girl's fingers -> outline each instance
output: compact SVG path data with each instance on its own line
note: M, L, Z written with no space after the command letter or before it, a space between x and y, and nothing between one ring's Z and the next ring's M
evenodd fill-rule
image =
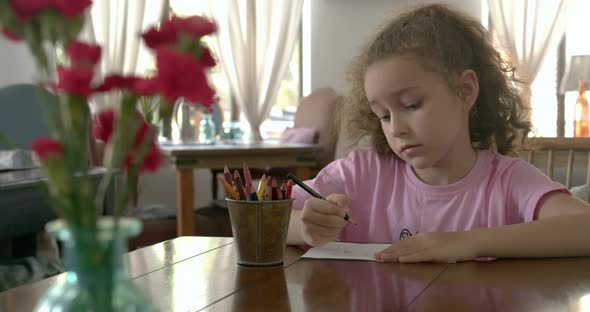
M322 244L326 242L336 239L341 229L347 224L344 218L347 208L343 208L338 205L343 204L347 204L348 197L344 195L331 195L329 200L324 200L315 198L311 198L305 201L301 217L302 224L305 235L310 238L309 244L314 245Z
M333 228L328 228L314 224L304 224L303 226L305 231L311 235L317 235L326 238L333 238L338 235L339 231L339 229Z
M304 210L302 214L301 213L301 218L304 223L313 223L322 226L332 228L336 228L341 229L346 223L345 219L339 216L333 215L328 215L319 213L313 210Z
M391 246L375 254L375 259L388 262L395 262L399 261L399 258L405 256L418 252L422 249L419 244L413 242L411 238L409 238L404 240L397 242Z
M339 207L347 207L349 202L349 198L347 195L341 194L332 194L328 196L325 199L333 203Z
M343 219L347 211L330 201L316 198L311 198L306 200L304 204L304 210L312 210L320 214L328 215L341 216Z

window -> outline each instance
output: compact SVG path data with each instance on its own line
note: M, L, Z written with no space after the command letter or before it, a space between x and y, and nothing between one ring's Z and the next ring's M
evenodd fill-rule
M553 137L557 135L557 94L559 87L557 84L558 79L557 72L558 52L556 48L548 54L532 86L532 94L531 103L533 110L532 115L532 119L535 130L535 136ZM580 1L577 7L568 18L568 22L565 33L565 58L564 63L566 65L572 55L590 55L590 41L587 35L587 28L584 23L587 19L587 14L590 10L590 2L584 1ZM565 94L564 108L565 134L566 137L573 137L574 108L577 96L577 91L570 91Z
M300 96L300 41L298 41L293 50L290 63L277 95L276 101L267 120L261 126L261 131L264 138L277 138L285 127L292 126L295 111L297 107ZM224 113L224 121L230 121L232 114L232 97L229 83L224 74L220 64L210 69L209 76L210 80L220 98L220 105ZM181 0L170 0L171 11L175 14L180 16L193 15L203 15L208 12L208 0L195 0L191 1ZM244 113L240 113L240 119L241 127L246 132L250 131ZM151 60L145 61L146 72L155 69L155 64L152 56ZM213 38L207 37L203 39L206 42L212 42Z
M565 51L566 63L572 55L590 55L590 40L588 36L586 23L587 19L587 13L590 12L590 2L586 1L578 1L578 8L572 12L572 15L568 19L568 23L565 36ZM579 93L575 91L570 92L566 92L564 105L565 107L565 136L573 136L574 109L576 100Z

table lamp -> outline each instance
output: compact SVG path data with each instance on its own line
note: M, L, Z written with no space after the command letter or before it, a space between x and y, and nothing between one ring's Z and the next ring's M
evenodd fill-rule
M590 55L575 55L570 58L570 61L564 74L560 88L560 93L564 94L565 92L577 90L579 92L575 107L574 122L574 137L586 137L590 136L590 115L589 105L585 93L586 89L588 89L588 83L590 80Z

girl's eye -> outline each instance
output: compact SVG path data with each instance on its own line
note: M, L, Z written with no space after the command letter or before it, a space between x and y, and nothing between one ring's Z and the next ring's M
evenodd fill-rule
M412 103L405 105L404 104L404 108L408 110L414 110L418 108L419 107L419 103L417 102L413 103Z
M385 115L378 118L382 121L389 121L390 117L389 115Z

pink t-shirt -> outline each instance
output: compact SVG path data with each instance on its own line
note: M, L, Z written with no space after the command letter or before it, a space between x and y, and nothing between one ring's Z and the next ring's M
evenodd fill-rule
M532 221L537 204L543 195L556 190L568 192L564 186L551 180L536 168L523 160L488 151L479 151L476 163L469 173L458 182L444 186L434 186L426 184L419 179L408 164L396 157L379 156L374 150L358 150L353 151L345 158L334 161L322 170L315 179L305 182L313 189L324 196L335 193L347 194L350 198L350 216L357 224L348 223L341 232L339 239L343 241L379 243L390 243L423 232L438 232L463 231L484 227L494 227ZM294 209L302 209L304 201L311 196L299 187L293 187Z

